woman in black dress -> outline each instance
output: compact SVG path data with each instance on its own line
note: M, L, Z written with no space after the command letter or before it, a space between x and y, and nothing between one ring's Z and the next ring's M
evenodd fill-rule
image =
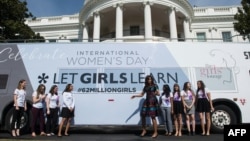
M184 106L183 108L181 93L179 84L175 83L177 84L174 84L173 89L173 107L172 105L173 112L174 122L175 128L175 132L176 130L175 136L182 136L182 117Z
M213 104L211 98L211 94L208 88L206 88L204 82L200 80L198 81L197 82L197 88L198 86L196 93L197 102L196 111L197 112L199 113L199 117L201 122L202 134L203 136L207 135L206 136L210 135L211 120L210 113L214 111ZM205 118L206 120L206 125L207 131L205 131ZM203 113L205 113L205 117L204 115Z
M136 95L134 95L130 98L132 99L136 97L143 97L146 92L146 99L143 104L142 107L141 111L142 129L141 137L145 136L146 132L146 118L147 116L151 117L153 125L154 132L152 136L152 138L156 138L158 136L157 125L158 127L156 118L159 114L159 106L157 96L161 95L160 94L158 86L154 83L153 77L151 75L147 75L145 79L145 85L141 93Z

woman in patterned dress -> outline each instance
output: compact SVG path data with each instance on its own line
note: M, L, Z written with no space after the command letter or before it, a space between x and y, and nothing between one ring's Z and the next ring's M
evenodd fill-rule
M146 98L144 102L143 103L141 111L142 130L141 137L145 136L147 131L146 130L146 118L147 116L151 117L153 125L154 132L152 136L152 138L156 138L158 136L157 125L158 127L156 118L159 114L159 106L157 96L161 95L160 94L158 86L154 83L153 77L151 75L147 75L145 79L145 85L141 93L136 95L134 95L130 98L132 99L136 97L143 97L146 92Z

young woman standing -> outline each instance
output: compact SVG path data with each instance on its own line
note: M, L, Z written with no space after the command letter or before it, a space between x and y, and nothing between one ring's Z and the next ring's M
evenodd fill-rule
M183 90L181 92L182 100L184 108L184 112L186 117L186 125L188 130L188 134L190 137L191 133L193 135L195 135L195 125L196 127L195 120L195 105L194 107L195 101L195 96L194 92L191 88L191 86L190 82L185 82L183 88ZM190 127L191 125L189 124L192 124L192 133L191 131L191 127Z
M50 90L46 98L46 117L47 115L46 130L47 136L55 135L54 134L55 128L57 124L58 120L58 116L59 102L58 89L57 85L53 85Z
M37 121L39 120L40 135L43 136L45 136L46 135L44 131L45 120L44 113L44 102L46 97L45 92L46 88L44 84L40 84L37 89L37 90L33 92L32 97L33 102L32 109L32 123L31 127L32 137L35 137L36 135L36 130L35 132Z
M180 88L178 84L176 84L178 83L174 84L173 89L173 115L174 119L175 131L176 131L175 136L182 136L182 121L183 107L182 100L180 92Z
M74 116L74 111L75 107L74 98L72 93L73 89L73 85L71 84L67 84L64 91L63 92L63 102L61 114L61 116L62 118L59 126L58 135L56 136L60 137L62 136L61 131L62 133L62 128L64 124L65 121L66 123L66 128L64 132L64 136L69 136L68 131L70 126L71 120Z
M168 84L164 84L166 85L163 85L163 90L162 94L159 99L160 103L161 111L164 122L165 128L165 132L166 130L165 135L167 136L171 136L173 131L172 116L173 108L172 110L173 106L172 108L173 102L173 98L170 88Z
M20 136L20 126L21 118L23 115L24 111L28 110L27 109L27 106L25 98L26 96L26 89L25 91L26 85L26 81L22 79L23 80L20 80L17 87L14 92L14 106L13 117L11 125L11 133L13 137ZM16 129L15 126L15 122L16 124Z
M213 104L211 99L211 95L209 89L205 87L205 85L203 81L199 80L198 82L197 80L197 88L198 86L196 93L197 103L196 110L199 114L200 122L201 122L202 134L200 135L206 136L204 135L209 136L210 134L211 121L210 112L214 111ZM207 130L205 130L205 118L206 120L206 124ZM203 113L205 113L205 117L204 115Z

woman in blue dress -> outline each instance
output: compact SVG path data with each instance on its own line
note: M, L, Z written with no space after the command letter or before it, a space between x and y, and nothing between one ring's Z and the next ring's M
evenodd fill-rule
M159 106L157 96L161 95L160 94L158 86L154 83L153 77L151 75L147 75L145 79L145 85L141 93L136 95L134 95L130 98L132 99L136 97L143 97L146 92L146 98L144 102L143 103L141 111L142 130L141 137L145 136L147 131L146 130L146 118L147 116L151 117L153 125L154 132L152 136L152 138L156 138L158 136L157 125L158 127L156 118L159 114Z

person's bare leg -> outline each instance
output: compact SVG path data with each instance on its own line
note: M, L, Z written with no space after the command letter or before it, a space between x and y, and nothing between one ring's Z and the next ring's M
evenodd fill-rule
M16 136L20 136L20 129L17 129L16 132Z
M152 117L152 120L154 132L152 136L152 138L154 138L158 136L158 132L157 125L158 127L157 122L155 117Z
M67 121L66 128L64 134L65 135L67 136L68 134L69 136L68 131L70 126L71 120L71 119L70 117Z
M15 130L12 130L12 136L15 137L16 137L16 133Z
M192 127L193 135L195 135L195 129L196 123L195 122L195 118L194 114L191 115Z
M146 117L142 116L141 118L142 126L142 132L140 136L143 137L144 137L147 131L146 130Z
M204 124L204 118L203 113L199 113L200 120L201 124L202 131L202 135L205 135L205 124L204 126L205 122Z
M190 123L190 116L188 115L186 115L186 124L188 132L188 136L189 135L191 134Z
M210 113L206 113L207 127L207 131L206 135L210 135L210 130L211 124Z
M175 136L178 136L179 132L178 134L179 129L178 126L179 128L178 124L178 120L176 115L174 115L174 122L176 133L175 131Z
M178 121L179 125L178 123L179 127L179 131L177 132L179 132L178 136L182 136L182 115L180 113L178 116Z
M58 136L62 136L61 133L63 125L65 121L65 118L62 118L61 123L60 121L58 132Z

